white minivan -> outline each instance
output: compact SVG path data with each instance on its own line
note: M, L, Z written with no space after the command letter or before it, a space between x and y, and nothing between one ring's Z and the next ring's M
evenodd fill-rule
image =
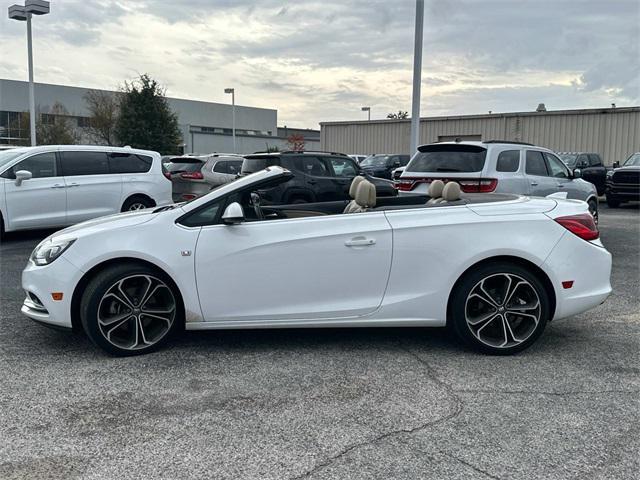
M20 230L68 226L97 217L127 211L172 204L172 183L163 173L160 155L156 152L129 148L88 146L69 146L47 146L20 148L0 152L0 233Z

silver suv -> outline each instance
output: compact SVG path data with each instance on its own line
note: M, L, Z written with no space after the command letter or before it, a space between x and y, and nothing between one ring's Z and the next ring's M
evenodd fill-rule
M487 193L491 192L508 193L535 196L545 196L559 192L566 192L569 199L578 199L587 202L593 215L597 219L598 202L596 189L594 185L582 179L580 169L570 170L557 156L552 150L523 143L500 141L466 142L442 142L420 146L396 183L400 195L415 194L426 194L429 183L434 179L453 180L459 183L463 192L470 193Z

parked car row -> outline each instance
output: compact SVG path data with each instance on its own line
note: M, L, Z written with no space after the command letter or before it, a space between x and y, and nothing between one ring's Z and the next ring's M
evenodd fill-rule
M212 189L233 181L240 172L244 157L232 154L211 154L204 156L186 156L172 157L165 163L165 167L173 184L173 200L177 202L188 201L207 193Z

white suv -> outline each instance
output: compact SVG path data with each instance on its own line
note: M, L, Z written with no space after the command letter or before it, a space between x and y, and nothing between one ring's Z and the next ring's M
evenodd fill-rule
M125 211L172 204L170 180L163 174L160 155L156 152L126 148L86 146L40 146L42 147L18 148L0 152L0 232L66 226L101 216Z
M597 220L597 193L594 185L582 179L580 169L570 170L552 150L524 143L500 141L472 142L443 142L419 146L417 152L396 181L396 187L401 195L412 194L426 194L429 183L434 179L453 180L459 183L463 192L487 193L491 192L506 193L534 196L545 196L560 192L566 192L569 199L578 199L587 202L591 212Z

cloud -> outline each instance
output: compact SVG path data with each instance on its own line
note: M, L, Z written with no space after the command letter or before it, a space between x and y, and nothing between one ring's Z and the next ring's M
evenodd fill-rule
M389 111L410 110L415 2L411 0L304 0L295 2L282 0L107 0L91 2L68 0L53 3L51 15L34 20L36 75L37 80L110 89L146 71L166 86L170 95L226 103L223 88L235 85L238 103L278 109L281 123L313 128L320 121L362 118L361 105L372 105L373 118L384 118ZM426 0L423 71L423 111L427 114L461 114L530 109L542 101L550 108L579 108L640 103L640 3L636 0L610 0L604 3L585 0ZM0 77L25 78L24 24L0 17L0 28L3 33L3 56ZM0 2L0 9L12 2Z

